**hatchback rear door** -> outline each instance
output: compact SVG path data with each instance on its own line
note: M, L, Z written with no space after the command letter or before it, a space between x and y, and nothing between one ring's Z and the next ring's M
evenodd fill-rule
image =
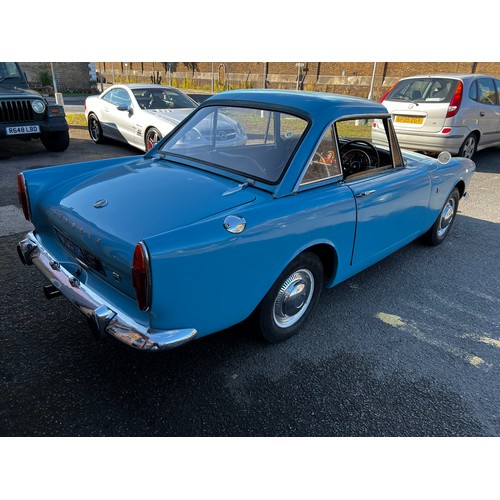
M457 88L459 79L440 77L416 77L402 80L392 89L383 103L392 114L396 130L410 130L426 132L439 132L444 126L451 100Z

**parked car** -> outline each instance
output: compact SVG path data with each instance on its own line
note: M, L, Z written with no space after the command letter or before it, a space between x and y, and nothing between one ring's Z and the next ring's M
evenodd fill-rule
M245 90L225 92L211 97L145 155L80 163L21 172L18 177L19 197L25 215L36 227L17 246L23 264L34 264L50 282L45 291L48 298L63 294L86 316L97 337L112 336L138 349L167 349L226 328L251 318L266 340L274 343L291 337L303 327L324 286L331 288L421 236L434 246L441 243L449 233L456 216L459 200L465 195L476 165L471 160L443 155L436 159L400 150L390 115L383 105L364 99L312 92ZM245 144L228 146L219 141L227 120L239 124L249 139ZM373 123L385 132L385 146L375 146L368 140Z
M500 145L500 79L488 75L468 74L435 74L405 78L401 80L385 94L381 100L391 114L401 147L416 151L435 152L446 150L455 155L472 158L477 151L488 147ZM374 128L373 133L375 141L379 133L383 136L383 132Z
M130 84L128 85L114 85L98 96L90 96L86 99L84 107L90 136L95 143L102 143L106 138L110 138L127 143L144 151L148 151L197 107L198 103L179 90L171 87L153 84ZM219 140L226 145L246 143L246 137L236 124L226 119L224 128L219 126L220 135ZM204 130L198 130L196 139L199 145L203 141Z
M100 95L87 97L84 104L85 115L87 120L90 137L96 143L102 143L107 138L113 139L127 143L144 151L151 149L156 143L197 107L197 103L182 92L174 88L153 84L125 84L111 86Z
M61 152L67 149L70 141L69 134L69 128L63 106L49 104L45 98L38 93L29 89L27 80L18 63L14 62L0 62L0 139L15 138L22 140L40 139L46 150L54 152Z

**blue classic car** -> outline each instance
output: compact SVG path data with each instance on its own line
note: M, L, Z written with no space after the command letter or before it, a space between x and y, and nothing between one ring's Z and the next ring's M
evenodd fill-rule
M50 282L44 289L48 298L62 294L86 315L97 337L112 336L138 349L168 349L252 318L265 339L273 343L289 338L300 330L317 301L323 286L333 287L421 236L435 246L447 237L476 166L471 160L443 154L437 159L400 150L389 113L383 105L367 100L331 94L290 91L247 90L224 92L208 99L144 156L104 160L26 171L18 175L19 198L26 217L36 229L17 245L22 263L35 265ZM229 120L237 123L247 140L227 145L224 125ZM377 142L370 141L375 128Z

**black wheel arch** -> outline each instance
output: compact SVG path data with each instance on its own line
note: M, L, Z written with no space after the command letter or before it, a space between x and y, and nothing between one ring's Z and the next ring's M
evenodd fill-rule
M465 187L466 189L465 182L462 180L460 180L453 189L457 188L459 192L461 198L464 196L465 192Z
M329 283L334 279L337 272L338 266L338 256L336 250L332 245L326 243L314 245L305 249L300 253L307 252L311 252L316 254L320 259L322 263L324 272L325 283Z

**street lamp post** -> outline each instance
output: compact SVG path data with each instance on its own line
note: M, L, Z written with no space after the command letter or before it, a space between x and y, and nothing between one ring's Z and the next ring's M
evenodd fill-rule
M296 89L299 90L301 85L301 79L302 69L305 65L304 63L300 62L298 63L296 63L297 71L297 82Z
M377 62L374 62L374 63L371 82L370 86L370 90L367 98L370 99L372 99L373 95L374 83L377 67Z

